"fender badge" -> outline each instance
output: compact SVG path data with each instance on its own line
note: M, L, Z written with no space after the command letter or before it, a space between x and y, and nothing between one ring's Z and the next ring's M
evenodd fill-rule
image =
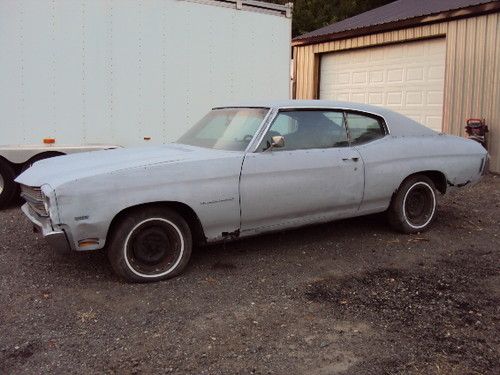
M76 220L74 221L80 221L89 219L89 216L85 215L87 216L81 216L73 218Z
M206 205L218 203L229 202L234 200L234 197L230 197L232 198L218 199L220 200L207 201L203 201L199 203L202 205Z

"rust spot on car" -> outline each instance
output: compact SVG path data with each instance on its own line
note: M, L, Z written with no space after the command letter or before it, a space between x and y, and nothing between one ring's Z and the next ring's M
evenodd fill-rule
M240 235L240 230L238 229L232 232L222 232L222 237L225 239L234 239L239 237Z

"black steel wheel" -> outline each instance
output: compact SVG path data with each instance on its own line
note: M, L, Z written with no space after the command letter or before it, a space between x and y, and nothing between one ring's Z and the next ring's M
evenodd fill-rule
M413 184L407 191L404 198L403 211L408 225L416 229L420 229L426 226L432 218L436 207L435 191L427 182L420 181Z
M108 254L112 267L118 275L130 282L145 282L156 281L176 276L185 268L191 255L192 243L190 228L182 217L172 210L163 208L148 207L127 214L117 225L112 234Z
M389 222L396 229L405 233L414 233L423 231L427 229L434 219L436 215L437 202L435 185L431 179L424 175L416 175L410 177L403 182L393 198L388 212Z

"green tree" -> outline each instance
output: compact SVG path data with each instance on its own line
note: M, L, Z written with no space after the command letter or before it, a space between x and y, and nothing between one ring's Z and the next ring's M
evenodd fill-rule
M395 0L294 0L294 7L292 29L294 37L342 20L394 1ZM283 4L290 2L290 0L263 0L269 2Z

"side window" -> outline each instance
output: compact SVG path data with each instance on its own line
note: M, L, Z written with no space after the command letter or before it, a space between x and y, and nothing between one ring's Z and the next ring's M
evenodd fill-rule
M289 116L285 113L282 113L284 114L278 116L274 122L272 126L272 130L277 133L272 135L283 135L283 136L296 132L297 130L298 125L296 120Z
M285 141L285 146L281 150L286 150L309 149L320 148L343 147L348 146L348 142L343 113L339 111L307 110L299 110L295 111L283 111L278 114L272 124L258 150L265 150L271 143L273 136L283 136Z
M354 113L347 113L346 116L347 121L347 125L349 132L351 144L356 145L369 142L383 137L385 133L382 121L375 117Z

